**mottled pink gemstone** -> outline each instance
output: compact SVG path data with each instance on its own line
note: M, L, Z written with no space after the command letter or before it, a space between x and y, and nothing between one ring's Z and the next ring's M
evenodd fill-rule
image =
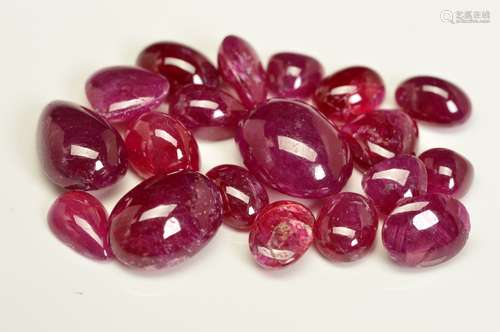
M307 99L312 95L318 86L323 76L323 67L316 59L306 55L295 53L277 53L270 58L267 68L267 80L269 88L273 93L279 97L298 98Z
M429 266L441 263L455 256L465 245L470 229L469 215L465 207L458 200L443 194L427 194L414 198L404 199L398 206L385 220L382 232L383 243L392 258L396 263L407 266Z
M224 213L225 215L224 222L228 225L239 230L249 230L254 224L256 214L260 212L269 202L268 195L264 187L259 180L244 168L234 165L220 165L210 170L206 175L217 184L220 189L224 203Z
M361 115L351 122L343 126L341 132L343 137L349 145L355 161L360 168L365 169L383 160L388 159L401 154L413 154L415 149L418 136L418 131L416 123L406 113L399 111L395 111L377 110Z
M385 90L383 80L376 72L369 68L365 67L349 67L333 74L323 79L315 93L314 100L320 111L333 121L348 122L358 115L370 112L382 103L385 94Z
M290 201L279 201L268 205L257 215L254 227L251 230L249 236L249 244L251 253L258 264L262 267L272 269L284 267L297 261L307 250L310 246L313 240L313 235L312 228L314 224L314 217L311 211L306 207L301 204Z
M267 97L266 78L265 72L257 54L250 44L238 37L234 36L227 36L220 46L218 53L218 63L219 71L224 80L230 84L236 91L242 102L248 109L252 109L257 105L265 101Z
M87 97L93 109L102 115L103 117L112 122L126 122L131 120L146 112L150 111L160 106L167 95L169 90L169 84L167 80L160 75L140 68L120 66L104 68L92 75L87 81L85 88Z
M223 139L234 136L234 132L240 120L247 116L249 112L237 99L220 89L201 85L190 85L182 88L173 99L169 113L180 121L189 129L194 131L199 137L212 140L216 140Z
M239 126L235 137L245 164L249 171L271 187L283 193L293 196L305 198L321 198L339 192L346 183L352 172L352 160L348 147L340 137L336 127L332 124L312 106L299 101L280 99L273 99L258 107Z
M428 192L435 193L441 193L460 197L464 195L469 188L472 181L473 173L473 166L466 158L455 151L443 148L435 148L423 152L419 157L426 167L428 176Z
M46 174L53 183L66 189L94 190L111 185L125 175L127 168L127 162L125 150L122 139L116 130L111 127L104 119L97 114L83 107L73 103L61 101L55 101L48 104L43 111L39 119L37 137L39 158Z
M102 204L93 196L85 192L77 191L70 191L64 193L58 197L51 207L48 214L48 222L50 227L53 232L61 241L81 254L92 259L103 260L110 258L112 254L109 242L108 235L109 226L106 211Z
M414 118L440 124L456 124L464 122L470 116L471 108L471 104L466 94L460 88L449 82L435 77L425 76L418 76L407 80L399 85L396 91L396 100L402 109Z
M174 95L182 86L189 84L201 84L216 87L219 82L218 74L217 70L211 62L203 55L197 51L185 45L172 42L158 42L147 47L139 54L137 61L137 65L153 72L158 73L167 78L171 85L171 91L170 95Z
M199 170L199 152L197 143L193 136L179 121L164 113L156 112L150 112L143 115L131 123L125 134L125 145L127 150L129 161L134 170L143 178L147 178L157 174L170 173L186 169L195 170Z
M223 216L223 202L218 188L211 180L199 173L191 171L182 171L171 174L164 174L149 178L138 185L129 192L117 203L110 216L110 240L114 255L122 263L130 267L143 268L160 268L177 264L199 252L215 234L222 222Z
M364 197L356 193L342 192L330 198L322 208L313 229L315 245L319 252L328 259L335 261L353 261L360 258L370 251L374 242L378 225L378 220L376 211L372 203Z
M373 201L378 211L383 215L389 214L395 207L400 199L404 198L415 197L426 193L428 181L427 174L424 164L416 157L412 155L401 155L379 162L373 166L363 175L362 186L365 192Z

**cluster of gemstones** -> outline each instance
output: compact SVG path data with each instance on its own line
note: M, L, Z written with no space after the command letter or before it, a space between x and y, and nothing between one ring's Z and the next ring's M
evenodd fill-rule
M66 190L53 204L48 215L49 226L60 240L87 257L104 260L114 258L125 265L136 268L159 268L172 266L194 255L211 240L222 223L241 231L248 231L250 252L261 267L281 268L298 260L313 243L324 257L332 261L351 261L359 259L370 251L376 238L379 220L383 220L382 241L391 258L398 264L406 266L428 266L440 263L456 255L465 245L470 229L469 213L458 199L469 189L473 171L470 162L457 152L443 148L430 149L416 156L415 151L419 133L415 119L442 125L454 125L464 122L472 112L469 99L461 89L448 81L428 76L410 78L399 85L395 93L399 109L379 110L385 94L384 83L379 74L367 67L349 67L324 78L322 65L312 57L295 53L279 53L272 56L265 71L256 52L248 42L236 36L228 36L220 44L216 67L201 53L180 43L160 42L149 46L140 53L135 66L107 67L93 74L87 81L85 88L90 108L63 101L50 102L41 113L38 129L38 153L45 173L54 184ZM234 137L246 169L236 165L220 165L202 175L197 139L220 140ZM87 192L111 186L124 176L129 166L144 180L119 200L109 216L101 203ZM318 200L322 207L316 217L307 206L292 200L269 202L266 186L293 197ZM363 173L362 187L366 195L342 191L355 167Z

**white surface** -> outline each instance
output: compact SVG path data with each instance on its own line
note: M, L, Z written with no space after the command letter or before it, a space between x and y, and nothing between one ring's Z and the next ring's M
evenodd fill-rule
M384 6L380 0L363 5L348 1L244 1L96 1L20 1L3 1L0 5L0 60L1 158L0 323L1 331L248 331L344 331L348 330L421 331L467 331L475 329L498 332L499 265L499 152L500 110L498 100L500 3L496 1L400 1ZM214 60L219 42L228 33L241 35L252 43L265 62L273 52L289 50L315 55L324 65L328 73L348 65L363 64L377 69L386 81L388 95L384 106L394 106L393 92L399 82L413 75L430 74L446 78L462 87L471 97L474 107L473 117L465 125L449 129L421 126L420 151L437 146L450 147L468 156L475 166L476 174L472 188L463 201L472 215L472 233L466 247L458 257L438 267L419 270L402 269L390 263L378 240L375 252L355 264L331 264L312 249L294 266L280 272L265 272L255 266L247 251L247 235L223 227L206 249L193 259L173 270L149 275L131 272L114 263L98 264L77 255L56 240L46 226L45 214L58 193L42 176L36 157L34 132L38 116L44 105L52 99L65 99L85 104L83 85L88 75L102 66L134 63L136 55L145 45L158 40L176 40L197 48ZM240 159L232 140L214 144L202 142L203 172L220 163L239 163ZM492 23L487 24L450 24L439 21L442 9L461 10L490 10ZM109 209L138 180L131 173L120 184L98 195ZM356 173L345 190L360 190L360 175Z

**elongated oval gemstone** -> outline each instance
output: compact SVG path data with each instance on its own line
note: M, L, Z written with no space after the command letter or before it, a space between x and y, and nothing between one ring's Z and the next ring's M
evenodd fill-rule
M126 152L121 138L117 131L110 126L106 121L97 114L83 107L73 103L61 101L55 101L48 104L43 111L39 119L37 136L38 146L38 154L44 170L49 179L55 184L66 189L93 190L106 187L113 184L126 174L127 166Z
M442 148L436 148L425 151L418 157L424 163L428 176L428 192L448 194L457 197L463 196L469 188L472 181L473 173L473 166L466 158L453 150Z
M441 263L455 256L465 245L470 229L469 215L465 207L458 200L443 194L426 194L418 197L403 200L398 206L385 220L382 231L383 244L389 253L391 258L398 264L408 266L429 266Z
M399 85L396 91L396 100L400 107L411 116L416 119L442 124L456 124L461 123L468 119L471 111L471 104L466 94L457 86L449 82L439 78L428 76L418 76L409 79Z
M218 88L215 88L202 85L188 85L179 90L172 103L169 113L184 124L187 128L195 132L196 135L205 139L216 140L223 139L234 136L235 130L240 120L247 116L249 112L236 98Z
M199 173L191 171L182 171L171 174L163 174L147 179L131 190L117 203L110 216L110 239L113 252L116 258L125 265L138 268L161 268L175 265L194 255L200 251L215 234L222 222L223 214L223 202L218 188L211 180Z
M199 168L199 152L197 143L192 135L179 121L164 113L156 112L150 112L143 115L131 123L125 134L125 142L130 164L140 177L146 178L159 174L176 172L176 171L188 169L197 171Z
M372 248L376 235L378 224L377 214L373 205L369 200L358 194L347 192L343 192L333 196L323 205L313 229L315 245L319 252L328 259L334 261L353 261L362 257Z
M334 194L340 191L352 173L352 159L348 148L344 141L340 138L337 129L311 105L298 101L279 99L273 99L258 107L239 126L235 137L245 164L249 171L273 188L288 195L305 198L319 198Z
M349 145L355 161L360 168L365 169L383 160L388 159L401 154L413 154L418 136L418 131L416 123L405 113L400 111L395 111L378 110L361 115L351 122L343 126L341 131L343 137Z
M315 93L314 100L319 110L333 121L347 122L359 115L370 112L382 103L385 93L385 88L382 78L372 69L365 67L350 67L339 71L323 79Z
M306 55L295 53L278 53L273 55L269 61L267 68L267 80L269 88L276 96L281 97L306 99L312 96L319 84L323 76L323 67L316 59Z
M115 67L108 67L100 70L95 73L87 80L85 88L87 97L93 109L111 122L126 122L136 118L140 115L159 107L167 95L169 90L169 81L160 75L140 68L123 66L117 66Z
M87 257L98 260L104 260L112 257L108 236L109 225L106 211L102 204L93 196L85 192L79 191L70 191L62 194L52 205L48 214L48 222L51 229L56 236L64 243L79 253Z
M295 262L305 253L310 246L313 240L312 228L314 224L314 217L311 211L306 207L301 204L291 201L279 201L271 204L264 208L257 216L254 227L251 230L249 236L249 244L251 252L258 265L270 269L282 268Z
M158 73L167 78L171 85L171 91L170 95L174 95L182 86L190 84L201 84L216 87L219 82L217 70L207 57L206 57L199 52L183 44L172 42L158 42L147 47L139 54L137 61L137 65L153 72Z
M383 215L389 214L395 207L400 199L419 196L426 193L428 181L427 172L423 163L417 157L410 155L401 155L381 161L373 166L363 175L362 182L362 186L365 192L373 201L378 211Z
M266 77L264 69L256 52L248 42L236 36L227 36L220 46L218 53L218 63L219 71L224 80L232 86L239 96L241 101L248 109L252 109L257 105L265 101L267 97Z
M220 165L208 171L207 176L215 182L220 189L224 203L224 223L239 230L249 230L253 225L255 220L255 216L270 202L266 190L259 180L244 168L234 165Z

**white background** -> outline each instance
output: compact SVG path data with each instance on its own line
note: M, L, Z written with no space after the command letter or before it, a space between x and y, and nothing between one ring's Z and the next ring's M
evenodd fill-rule
M344 331L348 330L397 331L498 331L500 221L498 217L499 189L500 75L499 68L500 2L494 1L406 1L357 3L350 1L194 1L180 0L142 1L39 1L3 0L0 5L0 133L1 137L0 316L0 331L253 331ZM84 82L93 71L108 65L133 64L142 47L159 40L179 41L197 48L214 61L219 43L226 34L238 34L252 43L264 61L276 51L297 51L317 56L329 73L349 65L362 64L377 69L386 81L387 97L384 106L395 107L393 93L398 83L412 75L429 74L446 78L462 87L473 101L473 115L465 125L448 129L421 125L420 152L431 147L449 147L466 155L475 166L476 173L472 188L462 201L470 209L472 228L469 242L458 257L440 266L418 270L399 268L390 262L378 240L374 253L353 264L331 264L312 249L298 263L283 271L267 272L255 266L247 250L247 235L223 227L206 249L188 262L171 270L152 274L132 272L115 263L99 264L79 256L58 242L46 226L46 212L59 192L42 176L35 152L35 129L39 113L46 103L54 99L64 99L86 104L83 89ZM203 172L221 163L241 163L232 139L218 143L200 142ZM440 11L445 10L490 10L490 24L452 24L440 22ZM131 173L112 189L97 194L109 209L138 179ZM345 190L360 191L360 176L355 173Z

